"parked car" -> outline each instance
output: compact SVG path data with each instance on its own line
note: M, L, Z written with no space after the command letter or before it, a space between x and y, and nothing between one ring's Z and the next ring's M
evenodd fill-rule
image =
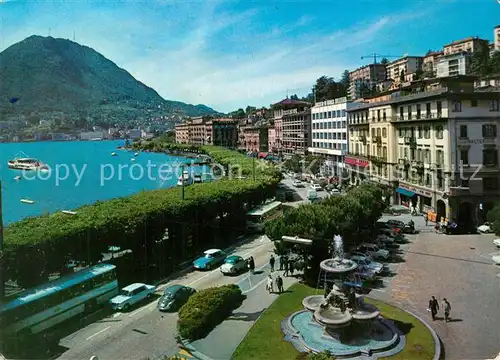
M314 183L312 185L311 183L311 188L314 190L318 191L322 191L323 189L320 184Z
M394 238L390 236L384 235L380 235L376 238L376 242L379 243L386 245L394 245L395 243Z
M311 189L309 190L308 191L308 195L307 193L308 200L313 201L319 198L318 197L316 190L312 189Z
M156 290L156 286L139 283L134 283L123 288L118 295L110 299L109 301L111 305L114 310L125 311L129 310L133 305L145 299L150 297L154 294Z
M373 271L377 274L379 274L383 272L385 267L382 263L372 261L369 257L368 257L364 255L360 254L358 255L354 255L350 257L350 259L356 262L359 266L363 266L367 267Z
M224 260L224 264L220 267L220 271L225 275L233 275L242 272L246 270L248 265L248 260L236 255L233 255L228 257Z
M302 181L298 180L294 180L292 183L293 186L297 188L301 188L305 187L304 183Z
M377 274L374 270L369 268L369 267L362 265L364 266L359 266L355 273L360 276L361 279L369 280L373 280L377 275Z
M177 310L185 304L191 295L192 295L197 291L190 287L177 284L168 287L164 290L163 294L158 301L157 306L158 310L163 311L173 311Z
M357 248L357 251L367 254L374 259L381 259L386 260L389 258L390 254L388 250L384 249L382 249L378 246L374 244L366 243L364 243Z
M486 223L485 223L477 228L477 231L482 234L487 234L492 232L490 225L487 221Z
M386 222L387 225L394 227L398 227L400 228L405 226L406 225L403 221L399 220L397 220L391 219Z
M226 258L226 254L222 250L218 249L209 249L204 252L202 256L196 259L193 263L194 268L198 270L209 270L215 268L223 263L225 258Z
M498 239L494 239L493 242L494 245L500 248L500 238L496 238Z

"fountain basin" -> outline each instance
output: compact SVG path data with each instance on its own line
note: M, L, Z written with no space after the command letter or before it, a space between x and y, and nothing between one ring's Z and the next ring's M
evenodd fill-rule
M353 319L359 322L366 321L374 320L380 316L380 312L375 306L371 304L367 304L360 300L359 303L359 308L355 310L352 314Z
M319 309L320 305L325 301L325 299L323 295L313 295L307 297L303 299L302 304L306 310L313 312Z
M347 325L351 322L353 318L349 311L341 312L338 308L330 307L325 308L320 308L314 312L314 319L321 324L329 328L333 327L334 328L342 327Z
M323 260L320 264L321 269L327 272L332 273L345 273L350 272L354 270L358 267L357 263L351 260L345 259L336 258L330 259Z

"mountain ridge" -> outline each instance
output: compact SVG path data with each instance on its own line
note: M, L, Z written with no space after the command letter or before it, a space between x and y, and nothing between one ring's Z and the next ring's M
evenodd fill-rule
M34 112L40 114L61 112L70 117L103 117L103 111L107 120L117 120L136 116L160 114L169 115L195 116L217 114L215 110L203 104L194 105L162 98L157 91L136 79L126 70L90 47L65 39L33 35L10 46L0 53L0 114L21 114L26 115ZM13 97L18 101L10 101Z

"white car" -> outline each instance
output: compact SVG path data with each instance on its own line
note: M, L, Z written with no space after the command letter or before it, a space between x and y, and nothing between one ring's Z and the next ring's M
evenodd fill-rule
M246 270L248 265L248 261L244 259L240 256L234 255L230 255L232 256L228 256L224 261L224 264L220 267L220 271L225 275L232 275L237 274Z
M493 244L499 248L500 248L500 238L496 238L498 239L493 240Z
M321 186L321 185L314 183L312 185L311 183L311 187L313 190L320 191L324 189Z
M487 234L492 232L489 223L485 222L487 223L485 223L477 228L478 233Z
M110 299L110 304L114 310L125 311L129 310L133 305L145 299L150 297L154 294L156 290L156 286L140 283L134 283L123 288L118 295Z
M305 185L301 182L303 181L298 180L294 180L292 183L293 186L297 188L303 188L304 186Z

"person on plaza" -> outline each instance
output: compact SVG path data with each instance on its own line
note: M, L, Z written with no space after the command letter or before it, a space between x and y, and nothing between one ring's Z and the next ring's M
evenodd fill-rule
M290 274L289 275L293 277L294 269L294 263L291 261L288 262L289 272Z
M284 255L280 255L278 258L279 264L279 270L282 271L283 269Z
M283 276L289 276L289 262L287 259L284 263L284 269Z
M450 318L451 306L447 299L445 298L444 298L442 303L442 307L444 311L445 318L445 322L448 322Z
M278 274L276 278L276 284L278 291L280 294L284 291L283 286L283 281L282 277Z
M431 313L433 321L436 319L436 316L439 309L439 305L437 300L433 295L429 301L429 304L428 309Z
M269 274L267 280L266 290L270 293L271 293L275 292L273 290L273 279L271 274Z
M274 272L275 259L273 255L272 254L269 261L270 269L271 267L271 272Z
M429 220L427 212L424 216L425 220L425 225L428 226L428 222Z
M248 267L249 269L251 274L253 274L255 269L255 265L253 257L250 257L248 263Z

